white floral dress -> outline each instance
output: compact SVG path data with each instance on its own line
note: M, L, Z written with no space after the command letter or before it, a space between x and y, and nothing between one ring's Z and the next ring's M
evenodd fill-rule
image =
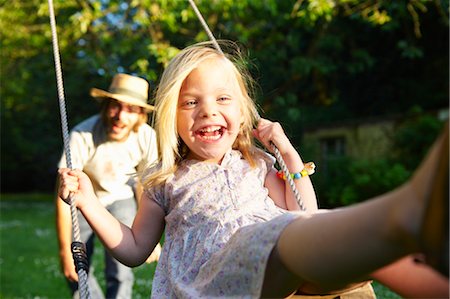
M166 213L165 241L152 286L152 298L259 298L261 290L267 259L276 242L281 231L296 216L275 206L264 186L265 176L274 163L273 157L270 162L260 159L258 167L253 168L241 157L241 153L233 150L226 154L221 165L193 160L183 161L174 175L164 185L147 191L147 197L158 203Z

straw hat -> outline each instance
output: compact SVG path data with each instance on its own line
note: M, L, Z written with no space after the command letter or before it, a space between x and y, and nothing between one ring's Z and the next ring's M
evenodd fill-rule
M132 105L139 106L145 108L148 112L154 110L154 106L147 104L148 97L149 85L145 79L138 77L125 74L116 74L113 79L108 91L100 90L102 89L92 88L90 91L90 95L95 98L99 100L107 98L113 99Z

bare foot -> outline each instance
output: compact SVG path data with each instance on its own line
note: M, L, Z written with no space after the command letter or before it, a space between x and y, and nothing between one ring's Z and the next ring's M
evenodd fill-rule
M422 205L423 212L422 221L419 238L421 249L425 255L425 262L443 274L449 277L449 212L449 132L448 123L446 123L444 131L433 145L424 161L414 175L411 181L411 185L417 198L425 199Z

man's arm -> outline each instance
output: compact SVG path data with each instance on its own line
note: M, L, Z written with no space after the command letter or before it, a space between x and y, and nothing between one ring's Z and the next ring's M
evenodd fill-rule
M56 219L56 228L58 240L60 261L61 265L61 269L64 275L68 280L73 281L78 281L78 276L76 272L74 263L71 251L72 235L72 226L71 217L70 206L60 199L57 192L59 185L59 181L57 178L56 185L55 199Z
M134 191L135 193L135 197L137 202L138 208L141 200L144 189L141 183L140 184L140 180L137 180L136 184L135 185Z
M146 263L158 262L156 261L158 261L161 254L162 249L160 243L158 243L153 251L146 261ZM138 180L135 185L135 199L136 197L138 207L139 207L143 192L144 192L144 189L142 185L139 180Z

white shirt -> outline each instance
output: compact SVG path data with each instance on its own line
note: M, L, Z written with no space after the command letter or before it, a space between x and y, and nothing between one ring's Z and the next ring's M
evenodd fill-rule
M120 142L107 140L106 131L102 123L99 115L94 115L74 127L70 134L70 151L72 168L83 170L90 178L93 184L94 190L101 203L105 206L110 204L116 201L130 198L134 196L134 188L138 175L157 160L157 151L156 136L155 132L147 123L140 126L138 132L131 131L129 136L126 141ZM57 166L62 167L66 167L65 153Z

